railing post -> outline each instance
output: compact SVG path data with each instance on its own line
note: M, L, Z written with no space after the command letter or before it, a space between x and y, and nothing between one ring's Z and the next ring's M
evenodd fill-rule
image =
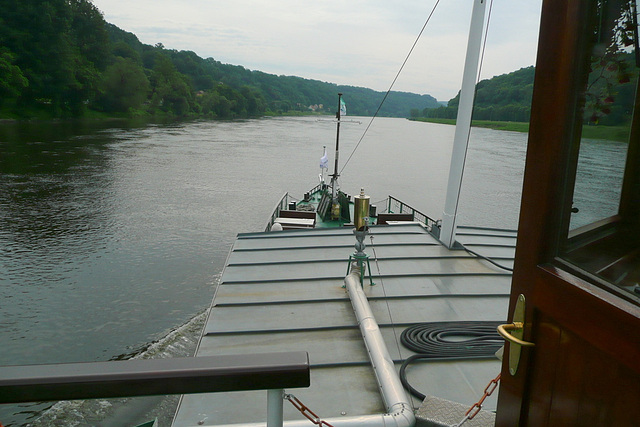
M267 427L283 427L283 399L284 389L268 389L267 392Z

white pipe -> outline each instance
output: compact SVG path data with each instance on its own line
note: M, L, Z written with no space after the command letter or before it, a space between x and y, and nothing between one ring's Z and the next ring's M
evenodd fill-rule
M335 427L411 427L415 422L415 417L410 421L402 414L370 414L372 415L352 416L348 417L322 418L322 420ZM284 421L284 427L310 427L314 425L307 419L302 420L288 421ZM265 422L259 423L216 425L211 424L204 427L265 427ZM413 417L413 412L409 411L411 414ZM201 426L192 426L195 427L203 427Z
M268 389L267 392L267 427L283 427L283 397L284 391L281 389Z
M344 282L357 318L364 341L368 351L372 366L376 375L381 393L388 413L401 413L406 410L413 416L412 406L396 371L393 360L389 354L376 321L360 283L360 273L355 265L351 269L352 273L345 278Z
M483 29L486 0L474 0L463 78L459 102L454 141L449 174L447 192L440 235L440 239L445 246L451 248L455 240L456 221L459 196L471 123L474 99Z
M359 267L354 263L351 268L351 273L345 277L344 282L357 318L361 331L378 383L388 413L334 418L321 418L326 422L335 427L414 427L416 419L410 401L401 383L392 359L389 354L377 324L369 306L367 299L360 285L360 274ZM284 421L284 427L307 427L311 425L309 420ZM222 425L216 427L265 427L265 422L259 423Z

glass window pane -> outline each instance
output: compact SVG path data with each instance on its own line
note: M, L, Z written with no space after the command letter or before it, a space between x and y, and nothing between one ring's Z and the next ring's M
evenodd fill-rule
M584 95L583 125L573 199L573 209L569 228L572 230L618 214L618 210L635 99L635 91L638 72L636 52L637 27L634 1L599 1L597 21L594 31L589 60L588 80Z
M640 294L640 251L639 220L632 209L621 210L621 206L629 205L629 198L638 198L640 194L634 194L622 188L638 188L638 177L633 176L639 169L630 167L627 160L630 146L634 148L632 157L638 158L636 147L638 141L631 141L631 135L638 135L637 130L632 128L640 59L638 55L638 25L636 0L602 0L595 2L593 17L585 43L584 74L575 77L582 88L576 103L576 130L581 134L576 143L569 179L571 211L567 213L565 227L567 234L559 256L579 269L597 277L604 286L613 291L628 295L637 301Z

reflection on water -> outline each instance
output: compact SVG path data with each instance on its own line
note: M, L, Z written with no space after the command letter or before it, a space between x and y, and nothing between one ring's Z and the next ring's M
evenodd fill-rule
M574 191L573 206L577 211L571 215L570 229L574 229L609 217L618 214L628 144L624 142L591 140L583 139L580 144L580 153L576 176L576 183Z

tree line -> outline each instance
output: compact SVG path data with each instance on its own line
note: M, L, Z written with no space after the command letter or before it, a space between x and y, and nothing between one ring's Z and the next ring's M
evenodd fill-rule
M510 73L494 77L490 79L480 81L476 86L476 90L473 113L473 120L511 121L520 122L528 122L531 110L531 99L533 91L535 68L531 66ZM421 111L411 110L412 117L457 119L460 92L455 97L450 100L447 105L436 108L426 108Z
M347 86L290 76L279 76L219 62L212 58L201 58L193 52L167 49L160 43L153 46L141 43L135 35L106 22L101 12L88 0L3 0L0 6L0 117L77 117L97 112L109 115L146 115L195 116L215 118L234 118L300 112L334 113L337 108L337 92L343 92L351 115L373 115L385 94L370 89ZM392 91L379 113L383 116L407 117L411 109L438 106L437 101L431 96Z
M636 87L638 63L635 54L619 50L602 56L590 58L590 72L586 80L582 110L582 120L585 125L621 126L629 123L633 112L633 103ZM479 120L522 122L529 122L535 71L535 67L531 66L513 72L481 81L477 84L472 119ZM447 105L436 108L415 109L411 110L411 117L456 119L460 94L458 93Z

